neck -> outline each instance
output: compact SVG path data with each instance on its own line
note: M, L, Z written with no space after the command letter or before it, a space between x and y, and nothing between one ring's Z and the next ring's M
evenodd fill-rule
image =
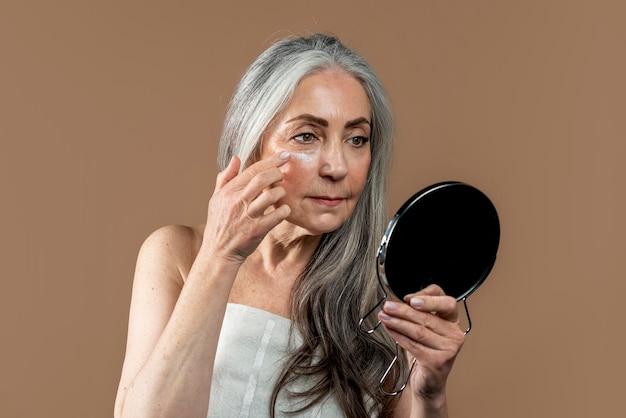
M271 231L264 239L250 258L254 261L255 267L259 268L275 277L281 277L272 273L287 273L285 278L292 277L293 280L302 271L315 251L321 239L321 235L314 236L307 233L306 230L287 222L283 222ZM293 273L297 271L294 278L290 273Z
M229 301L255 307L289 318L291 317L291 295L294 284L313 254L322 236L314 236L307 234L305 230L286 223L278 226L268 234L257 248L246 260L240 269L230 294Z

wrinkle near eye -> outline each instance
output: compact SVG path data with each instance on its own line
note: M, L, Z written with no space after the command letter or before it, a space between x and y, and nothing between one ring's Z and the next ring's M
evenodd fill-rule
M303 144L311 143L317 138L315 134L306 132L308 133L302 133L294 136L291 138Z
M347 141L350 143L354 146L358 148L360 148L364 146L369 142L369 138L362 136L354 136L356 137L352 137Z

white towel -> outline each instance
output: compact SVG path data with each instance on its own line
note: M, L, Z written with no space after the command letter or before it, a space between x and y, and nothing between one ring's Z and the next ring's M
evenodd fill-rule
M291 324L290 320L263 310L239 304L228 304L219 340L214 369L208 418L264 418L269 416L270 398L289 348L289 332ZM335 399L331 399L300 414L287 416L296 418L329 417L340 417L344 416ZM293 408L280 396L277 402L277 416L281 416L279 411Z

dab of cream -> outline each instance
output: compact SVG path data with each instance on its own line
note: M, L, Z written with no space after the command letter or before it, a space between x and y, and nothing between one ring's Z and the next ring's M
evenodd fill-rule
M314 160L308 155L303 153L293 152L290 154L297 159L303 162L311 162Z

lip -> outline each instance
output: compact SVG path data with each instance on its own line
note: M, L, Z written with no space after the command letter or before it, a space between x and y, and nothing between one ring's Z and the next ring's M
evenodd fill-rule
M319 196L315 196L311 197L314 201L318 203L326 206L333 207L337 206L343 202L346 199L341 197Z

